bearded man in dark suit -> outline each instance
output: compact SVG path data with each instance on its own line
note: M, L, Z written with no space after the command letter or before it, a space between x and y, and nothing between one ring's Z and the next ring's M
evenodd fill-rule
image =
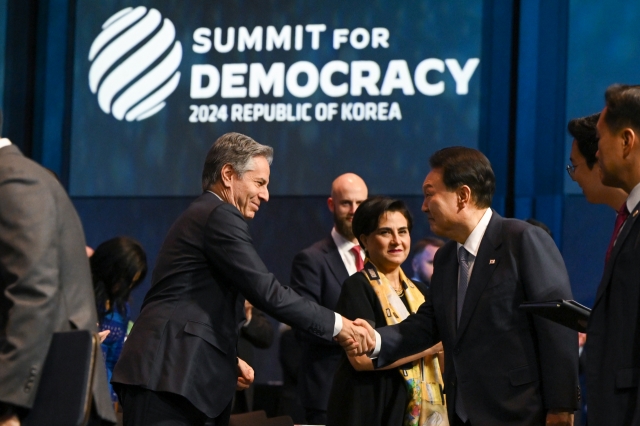
M352 232L351 223L356 209L367 197L368 192L366 184L359 176L352 173L346 173L336 178L333 182L327 204L334 218L334 227L329 235L296 255L292 264L291 287L301 295L329 309L335 310L343 282L351 275L362 269L364 255ZM300 399L305 410L306 424L326 424L326 412L334 375L341 357L342 350L338 344L318 338L307 333L297 332L296 336L302 348L302 353L298 375L298 386Z
M85 237L79 217L64 189L50 172L24 156L8 139L0 139L0 424L17 424L26 418L33 407L47 353L54 333L76 329L97 332L97 314L89 264L85 249ZM108 389L102 352L98 350L92 390L94 421L110 424L116 421Z
M123 349L120 359L115 368L112 381L123 405L125 425L157 425L169 422L173 425L228 425L231 402L237 385L246 386L252 377L246 373L246 367L237 357L238 325L243 318L245 297L255 307L277 319L327 340L358 341L358 345L368 348L373 344L365 329L353 326L352 322L298 295L293 290L282 286L267 269L254 249L245 219L253 218L262 202L267 202L272 149L238 133L229 133L220 137L208 152L203 171L202 186L203 192L172 225L159 254L150 289L145 298L141 312Z
M370 331L375 335L377 347L372 356L377 356L378 367L423 350L442 340L445 358L444 381L450 424L479 426L508 425L573 425L573 412L578 406L578 350L577 333L565 327L525 313L518 308L522 302L572 298L566 267L556 246L546 232L523 221L503 218L490 208L495 186L495 177L488 159L476 149L453 146L436 152L430 159L431 170L422 186L425 198L423 208L434 234L451 239L436 253L429 297L416 313L397 325Z

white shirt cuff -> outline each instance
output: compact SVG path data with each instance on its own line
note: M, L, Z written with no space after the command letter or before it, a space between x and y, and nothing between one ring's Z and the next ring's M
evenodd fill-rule
M342 316L339 314L334 312L335 317L334 330L333 337L336 337L341 331L343 327Z
M371 359L376 359L378 356L380 352L381 348L381 337L379 333L374 328L375 338L375 347L373 351L368 357Z

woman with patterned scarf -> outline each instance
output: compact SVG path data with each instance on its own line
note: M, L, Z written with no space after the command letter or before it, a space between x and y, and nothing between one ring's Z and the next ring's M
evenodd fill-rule
M437 354L443 350L439 344L418 354L399 360L383 369L375 370L371 359L366 356L352 357L344 356L335 375L329 403L327 426L395 426L448 426L448 422L442 389L442 379ZM349 319L366 318L374 328L399 323L409 315L416 312L425 299L426 287L422 283L410 281L399 266L408 258L411 239L412 218L404 202L384 197L374 197L368 199L359 206L353 218L352 228L366 254L364 269L348 278L344 283L336 311Z

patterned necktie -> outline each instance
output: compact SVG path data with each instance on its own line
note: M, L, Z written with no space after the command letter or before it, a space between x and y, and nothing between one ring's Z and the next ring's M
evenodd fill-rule
M605 260L605 264L608 263L609 259L617 238L622 226L629 215L629 212L627 208L626 201L619 210L616 219L613 232L606 254Z
M354 254L355 260L356 269L359 273L364 267L364 262L361 256L361 248L359 245L355 245L349 250Z
M468 285L469 277L469 265L468 261L471 254L462 246L458 249L459 269L458 291L457 296L457 321L459 326L462 309ZM455 412L460 419L464 422L468 421L468 417L459 387L455 387L456 396L455 401Z
M462 246L458 249L459 267L458 291L457 296L457 315L458 325L459 325L462 309L464 301L468 286L469 276L469 265L468 260L469 252Z

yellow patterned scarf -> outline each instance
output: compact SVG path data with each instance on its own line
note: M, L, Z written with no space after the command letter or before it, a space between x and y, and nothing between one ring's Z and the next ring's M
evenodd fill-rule
M433 355L412 362L409 369L398 368L405 381L410 398L405 415L404 426L449 426L446 407L441 390L443 383L437 357ZM404 304L388 280L369 260L365 258L365 266L363 271L373 288L382 306L387 325L399 324L411 313L415 313L425 300L423 295L417 287L406 276L400 268L400 278L406 299L410 308L410 313Z

